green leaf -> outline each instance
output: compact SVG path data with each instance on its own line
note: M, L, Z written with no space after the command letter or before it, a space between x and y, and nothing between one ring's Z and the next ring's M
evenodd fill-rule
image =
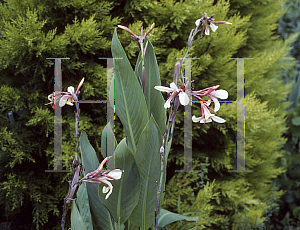
M155 210L157 206L157 182L160 176L160 155L159 151L161 144L161 134L157 125L152 115L151 115L150 119L142 133L137 146L137 151L135 156L135 160L140 174L141 191L140 192L139 201L137 205L129 219L133 223L140 226L143 230L149 228L154 222Z
M125 225L123 224L117 225L119 224L115 223L115 229L118 230L125 230Z
M158 225L158 229L161 229L167 225L176 221L182 220L193 221L199 221L199 217L189 217L174 213L168 211L162 208L159 214Z
M115 104L116 112L122 123L124 127L127 139L127 144L130 150L135 154L136 152L136 146L142 131L146 124L148 119L146 102L141 88L139 83L130 64L124 51L118 39L117 35L116 28L113 36L111 48L113 57L116 58L123 58L121 59L115 59Z
M87 229L82 218L76 205L74 201L73 203L73 206L71 214L71 229L78 230L87 230Z
M85 183L84 183L80 185L78 190L76 194L77 200L76 198L76 203L79 209L80 214L83 221L87 230L93 230L92 220L90 211L88 195L86 185Z
M110 143L114 143L114 149L117 145L117 142L114 135L110 122L104 127L104 128L102 132L101 143L101 150L103 158L106 158L108 154L107 151L107 147ZM114 150L115 149L111 150L114 151Z
M106 207L100 200L98 196L98 185L96 184L86 183L89 200L89 203L92 216L94 222L95 222L96 226L94 225L95 228L103 229L105 230L110 229L114 229L113 223L111 219L111 216ZM97 169L100 164L97 158L96 153L94 149L90 144L86 134L83 130L80 137L80 145L82 161L85 170L84 175Z
M138 170L133 156L126 144L125 137L117 147L115 151L115 168L123 170L122 177L117 181L112 181L113 191L109 198L105 200L105 194L102 193L102 190L99 189L99 196L101 200L107 207L116 222L120 224L124 223L130 216L132 212L137 205L140 191L140 184L139 182L140 178Z
M134 224L134 223L129 220L125 222L125 230L139 230L139 226Z
M166 125L166 111L164 107L164 99L160 91L157 90L153 87L157 86L161 86L161 82L159 73L158 66L154 50L152 43L146 38L144 43L148 42L144 61L145 67L145 96L149 118L152 113L154 118L157 123L161 133L163 133L165 129ZM136 75L137 75L141 85L142 79L142 70L141 53L140 51L135 70Z

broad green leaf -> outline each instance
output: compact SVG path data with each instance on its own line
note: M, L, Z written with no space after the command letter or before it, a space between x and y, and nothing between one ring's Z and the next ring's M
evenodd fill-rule
M93 220L97 226L93 225L95 229L101 229L105 230L110 229L114 229L113 223L109 212L104 204L100 200L98 196L98 185L96 184L86 183L88 195L90 208ZM80 145L82 161L85 170L84 175L97 169L100 163L97 158L96 153L94 149L90 144L87 136L85 132L82 132L80 138Z
M73 202L73 206L71 214L71 229L74 230L88 230L85 225L81 215L80 214L78 209L75 203L76 202Z
M101 143L101 150L103 158L106 158L108 156L107 153L107 146L110 144L112 144L114 148L117 146L117 142L114 135L110 122L104 127L104 128L102 132ZM113 150L114 152L114 149Z
M115 151L115 168L123 170L122 177L117 181L110 181L113 186L113 190L111 195L106 200L105 197L106 194L103 194L101 189L99 189L99 196L101 200L107 207L116 222L120 224L124 223L130 216L132 212L136 206L138 202L140 190L140 178L138 170L133 155L127 147L125 137L117 147Z
M166 111L164 107L164 99L161 92L153 88L156 86L161 86L161 82L159 73L158 66L154 50L152 43L146 38L145 43L148 41L145 57L144 64L145 62L145 96L149 118L152 113L154 118L160 129L160 132L163 133L165 129L166 125ZM141 53L140 51L135 70L135 72L139 80L142 86L142 68Z
M115 229L118 230L125 230L125 225L123 224L119 224L115 223Z
M86 185L85 183L84 183L80 185L78 190L76 194L76 205L78 206L81 217L84 223L87 230L93 230L92 220L90 211L88 195Z
M176 221L182 220L193 221L199 221L199 217L189 217L174 213L168 211L164 209L161 209L159 216L158 223L158 229L161 229L167 225Z
M155 210L157 207L157 182L160 176L160 155L159 151L161 143L161 134L157 125L152 115L151 116L145 128L142 133L137 146L137 151L135 157L136 164L137 164L140 175L141 190L140 191L139 201L137 205L129 219L133 223L140 226L144 230L148 229L154 222L154 218Z
M139 226L134 224L134 223L129 220L125 222L125 230L139 230Z
M121 45L118 39L116 29L113 36L111 48L113 57L116 58L122 58L120 59L115 59L115 104L116 112L122 123L124 127L127 139L127 143L130 150L135 154L136 152L136 146L142 131L146 124L148 120L149 116L147 116L147 107L145 99L142 90L133 70Z
M140 50L138 57L135 67L135 70L134 71L139 83L140 83L140 87L142 88L142 61L141 56L141 52Z

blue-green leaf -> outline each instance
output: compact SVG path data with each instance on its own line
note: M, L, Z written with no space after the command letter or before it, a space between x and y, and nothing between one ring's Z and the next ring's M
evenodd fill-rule
M93 230L92 220L90 211L88 195L86 185L85 183L84 183L80 185L78 190L76 194L76 203L79 209L80 214L83 221L87 230Z
M117 146L117 142L114 135L110 122L104 127L104 128L102 132L101 143L101 150L103 158L105 158L109 155L107 155L107 146L112 143L113 143L113 147L115 147Z
M103 194L101 189L99 189L99 196L102 201L107 207L114 219L118 224L122 224L129 218L131 214L138 202L140 190L140 179L139 174L133 155L127 147L125 137L117 147L115 151L115 167L118 169L124 170L121 178L117 181L111 181L113 187L113 191L111 195L106 200L105 197L106 194Z
M89 200L89 204L93 220L95 223L94 228L99 229L107 230L108 229L114 229L114 225L112 221L111 216L105 205L101 202L98 196L98 185L96 184L86 183ZM97 158L96 153L94 149L90 144L87 137L86 133L82 131L80 138L80 145L82 161L85 170L84 175L97 169L99 165L99 162Z
M199 221L199 217L189 217L174 213L168 211L162 208L159 214L158 225L158 229L161 229L167 225L176 221L182 220L193 221Z
M139 201L136 207L132 213L129 220L143 229L148 229L154 222L155 210L157 206L157 182L160 176L160 155L159 151L161 144L161 134L157 125L152 115L142 133L137 146L137 151L135 157L136 164L137 164L140 175L141 190L140 191Z
M118 39L116 29L113 36L111 47L113 58L122 58L120 59L115 59L115 104L116 112L122 123L124 127L127 139L127 144L130 150L135 154L136 150L136 146L142 131L148 121L147 108L146 102L141 88L139 83L123 49Z
M88 230L85 225L81 215L80 214L78 209L75 203L76 202L73 202L73 206L71 214L71 229L78 230Z
M157 61L152 43L146 38L145 43L148 41L144 62L145 66L145 96L149 118L152 113L161 133L163 133L165 129L166 125L166 111L164 107L164 100L162 95L160 91L157 90L153 87L162 85L161 84ZM142 82L142 70L141 53L140 51L135 70L135 72L138 77L139 81Z

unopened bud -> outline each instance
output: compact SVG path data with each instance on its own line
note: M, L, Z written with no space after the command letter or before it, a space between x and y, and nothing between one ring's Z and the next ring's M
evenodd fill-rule
M72 167L75 169L77 166L75 161L72 162Z
M71 162L72 164L74 159L72 155L71 157Z
M146 33L144 37L145 38L154 28L155 24L154 22Z

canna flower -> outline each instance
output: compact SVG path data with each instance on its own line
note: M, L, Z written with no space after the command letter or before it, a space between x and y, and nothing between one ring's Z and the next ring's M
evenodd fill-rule
M196 21L195 23L197 27L202 26L203 23L203 28L205 35L210 35L210 28L214 33L218 28L219 27L214 24L233 24L225 21L215 21L215 19L211 18L215 15L214 14L210 17L209 18L205 12L204 15L204 16ZM206 20L206 25L204 25L205 23Z
M228 92L225 90L215 90L208 94L208 95L210 98L211 101L212 99L215 105L214 110L215 112L219 110L220 106L220 104L217 98L217 97L221 99L227 99L228 97Z
M182 105L188 105L189 101L189 97L187 93L183 90L177 87L175 83L173 81L170 85L170 89L169 87L159 86L155 86L154 88L158 90L163 92L167 92L171 94L170 95L166 102L165 101L164 107L165 109L170 108L170 104L171 102L178 93L179 95L179 100Z
M83 84L84 80L84 77L80 82L77 88L76 93L73 86L68 87L67 92L53 92L52 94L48 95L48 99L51 101L45 105L51 104L54 110L55 109L55 105L58 101L59 100L55 98L56 96L61 94L64 95L60 98L59 102L59 106L62 107L66 104L73 106L74 101L77 101L77 96L78 96L80 92L79 90Z
M228 97L228 92L225 90L215 90L220 86L218 85L216 86L210 87L202 90L196 91L192 91L192 95L199 99L201 99L200 97L208 96L209 98L208 104L209 103L210 105L211 100L215 103L214 112L217 112L220 108L220 104L217 98L223 99L227 99Z
M101 184L99 183L104 183L109 187L104 186L102 192L104 193L108 193L105 198L106 199L109 197L112 192L113 188L112 184L108 181L111 180L117 180L121 178L122 174L122 170L118 169L111 170L103 170L103 166L108 159L112 157L106 157L101 163L98 168L94 171L90 173L88 173L85 177L81 179L81 181L86 182L92 183L96 183Z
M59 105L61 107L62 107L66 104L71 105L69 106L73 106L73 99L72 94L74 94L74 88L73 86L69 86L67 90L69 94L64 95L60 98Z
M192 91L192 94L195 96L200 96L202 97L207 96L211 99L209 99L209 104L211 101L211 100L213 101L215 105L214 110L215 112L219 110L220 106L220 104L217 98L217 97L221 99L227 99L228 97L228 92L225 90L215 90L220 86L218 85L216 86L211 87L198 91Z
M196 122L204 123L204 124L208 122L212 122L212 120L216 121L214 122L223 123L227 121L215 115L210 113L211 108L209 107L210 103L210 102L201 101L200 103L201 103L202 116L197 118L194 114L191 121Z
M193 122L197 122L204 123L210 122L213 120L219 123L223 123L226 121L225 120L215 115L210 112L211 110L214 114L215 113L220 109L220 104L217 98L223 99L227 99L228 97L228 92L225 90L216 90L219 86L219 85L207 88L197 91L191 91L191 94L195 97L200 100L202 115L202 116L198 118L194 116L192 118ZM214 111L210 106L212 100L214 103ZM202 98L206 96L210 97L208 101L206 101Z
M218 28L219 27L213 24L215 23L210 22L212 23L207 23L206 26L205 31L205 35L209 35L210 33L210 28L214 33Z

